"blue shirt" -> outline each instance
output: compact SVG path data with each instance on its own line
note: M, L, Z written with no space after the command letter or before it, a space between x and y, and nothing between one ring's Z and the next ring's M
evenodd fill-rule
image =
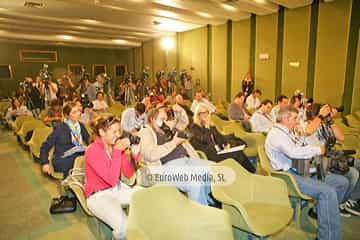
M309 159L313 157L321 154L321 150L319 146L303 146L300 141L296 139L295 135L288 130L284 125L280 124L275 124L269 132L266 138L265 145L265 150L268 157L274 170L281 170L288 171L292 166L292 159Z

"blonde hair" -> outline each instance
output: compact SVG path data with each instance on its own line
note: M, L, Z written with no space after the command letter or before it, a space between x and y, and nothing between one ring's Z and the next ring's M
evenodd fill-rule
M208 111L209 113L209 117L210 117L210 113L211 114L207 105L203 103L199 103L196 108L194 114L193 118L193 122L198 125L201 126L203 125L200 119L199 118L199 113L201 112ZM208 128L210 127L210 118L209 119L209 120L206 124L205 122L205 127Z

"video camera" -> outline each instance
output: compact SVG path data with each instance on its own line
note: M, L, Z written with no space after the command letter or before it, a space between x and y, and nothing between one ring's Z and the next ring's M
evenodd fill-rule
M51 72L48 71L48 66L47 64L43 64L42 70L41 68L39 71L39 75L44 81L47 86L48 81L51 80L52 75Z
M130 145L138 145L140 142L141 138L138 136L132 135L132 134L127 132L123 132L123 133L115 142L120 139L128 138L130 142Z
M83 108L93 108L93 104L89 99L87 95L88 94L81 94L80 97L80 102Z
M164 122L160 128L164 133L166 137L166 142L171 141L177 132L179 138L189 139L193 136L192 135L189 131L179 131L176 129L174 128L172 129L166 124Z

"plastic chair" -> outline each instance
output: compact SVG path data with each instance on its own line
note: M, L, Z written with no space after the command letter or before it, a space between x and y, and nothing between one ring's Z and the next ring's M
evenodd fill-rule
M25 121L34 120L36 120L32 117L34 116L25 115L21 115L23 116L18 116L15 121L13 126L12 127L15 132L18 132L20 129L22 125Z
M38 128L42 128L47 126L42 122L42 121L34 119L34 120L25 121L22 125L20 129L17 133L17 134L21 141L21 143L25 143L26 142L25 138L28 132L29 132Z
M222 210L201 205L189 199L178 191L175 186L159 185L138 191L133 194L129 213L127 229L127 239L136 240L150 239L163 240L167 239L178 240L200 240L198 239L215 240L223 239L229 240L233 239L231 223L228 214Z
M200 159L207 160L208 159L206 154L202 151L198 150L195 151L198 153L198 154L200 158Z
M288 192L289 196L296 200L295 213L295 224L300 227L301 208L302 206L301 201L304 200L308 201L313 199L311 197L301 192L298 186L294 177L290 174L286 172L277 171L273 170L271 166L270 161L267 156L265 151L264 146L260 146L259 148L258 146L258 172L266 173L267 176L272 176L281 179L286 183L288 190Z
M212 174L217 174L219 167L226 167L232 169L235 173L235 181L220 185L213 182L211 184L213 196L222 203L222 207L230 214L232 225L241 230L257 236L261 239L278 232L288 225L291 220L293 213L288 196L287 186L282 180L267 176L263 176L252 174L245 170L242 166L232 159L227 159L211 167Z
M42 144L50 134L52 132L52 128L50 127L45 127L41 128L37 128L35 129L31 138L28 142L27 142L24 144L30 147L30 151L33 157L38 159L40 156L40 149Z
M360 129L360 120L359 120L352 115L349 115L345 116L345 118L349 126L354 128L358 130Z
M237 137L241 138L243 140L247 143L247 147L244 149L244 153L248 156L252 157L257 156L258 146L263 146L265 141L265 137L263 134L257 133L251 133L245 132L240 124L236 125L231 125L224 127L224 132L228 133L226 134L232 133Z

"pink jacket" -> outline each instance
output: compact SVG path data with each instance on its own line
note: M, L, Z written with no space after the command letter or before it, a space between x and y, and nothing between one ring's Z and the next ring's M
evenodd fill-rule
M111 160L105 150L104 145L101 139L98 136L93 143L89 145L86 151L85 156L85 195L87 199L92 193L112 187L116 185L122 172L126 177L131 177L134 173L133 168L127 156L124 152L119 150L113 149L112 156ZM133 156L137 162L139 158L139 155Z

